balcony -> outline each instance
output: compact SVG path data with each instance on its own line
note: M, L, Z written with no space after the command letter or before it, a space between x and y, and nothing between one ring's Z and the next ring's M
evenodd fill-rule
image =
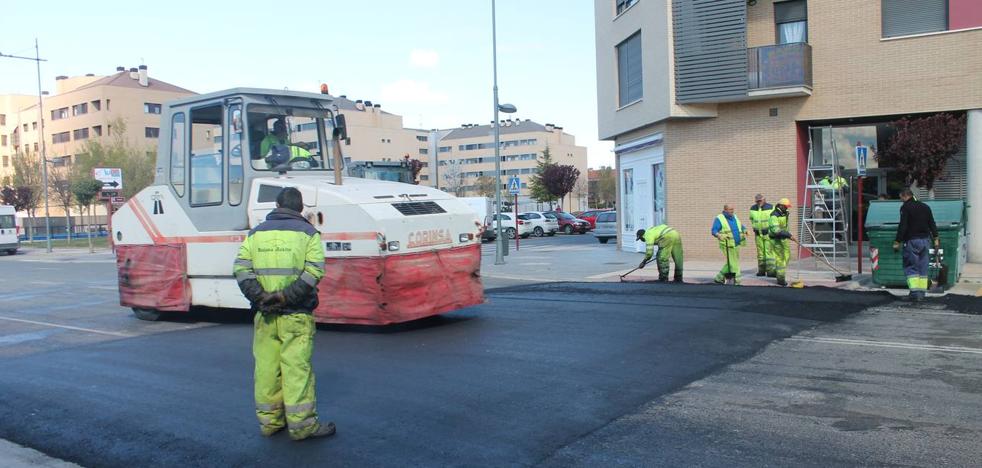
M811 46L806 43L795 43L758 47L747 49L748 83L748 98L764 98L810 96L812 92L812 65Z

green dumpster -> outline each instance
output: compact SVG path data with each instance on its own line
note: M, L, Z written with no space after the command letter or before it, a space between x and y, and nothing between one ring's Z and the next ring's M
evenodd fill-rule
M894 252L892 246L899 223L901 201L876 200L871 202L865 221L865 229L869 236L871 261L873 265L873 282L879 285L890 287L903 287L907 285L902 263L902 251ZM955 284L967 259L967 242L965 232L965 204L963 200L923 200L931 208L940 235L942 261L949 268L947 288ZM936 277L937 269L933 267L929 274L932 279ZM934 250L932 249L932 264L934 261Z

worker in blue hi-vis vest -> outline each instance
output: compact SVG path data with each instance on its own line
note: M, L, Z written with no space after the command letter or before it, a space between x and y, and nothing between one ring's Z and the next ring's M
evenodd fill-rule
M723 212L715 218L711 231L712 235L719 241L719 246L724 255L726 262L714 279L714 283L725 284L728 278L732 280L734 285L740 285L742 280L740 271L739 248L746 244L747 231L735 215L733 207L727 204L723 208Z

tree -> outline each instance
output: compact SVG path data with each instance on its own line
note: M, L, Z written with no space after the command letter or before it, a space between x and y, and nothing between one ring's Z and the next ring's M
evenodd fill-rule
M610 208L615 204L616 198L616 177L612 168L608 166L602 166L599 170L599 176L597 180L595 193L593 195L597 202L596 207L600 208L601 204L606 208Z
M110 122L113 131L111 140L107 142L97 139L90 139L83 147L72 168L72 179L75 180L92 177L92 169L98 167L118 167L122 169L123 180L122 197L129 198L133 196L141 190L153 183L156 165L156 149L152 147L142 148L134 145L125 137L126 123L124 119L118 118Z
M36 211L40 203L43 190L40 155L36 153L17 153L12 159L14 170L13 180L15 189L28 198L21 200L22 209L27 212L29 220L27 232L29 241L33 241L34 223Z
M913 120L904 118L893 123L896 131L883 150L875 155L878 162L884 166L896 168L904 176L907 186L915 184L928 190L932 199L934 194L933 190L935 181L943 174L948 160L958 152L964 141L966 129L966 119L964 115L957 117L948 113L939 113L931 116Z
M581 177L577 179L577 180L573 188L572 193L576 199L578 203L579 208L583 210L582 203L583 200L589 200L589 188L587 179L585 177ZM587 203L587 204L589 208L589 203Z
M555 165L552 160L550 148L546 146L542 153L542 158L538 160L534 175L530 179L530 194L531 198L541 203L550 203L550 211L552 208L552 203L556 201L558 197L551 193L546 186L543 176L547 169Z
M413 184L419 184L419 174L423 167L423 163L418 159L410 159L410 155L407 153L404 157L405 162L411 173L411 179Z
M491 198L495 196L495 190L500 189L494 177L484 175L476 179L475 188L478 194L487 198Z
M57 169L53 168L49 172L49 179L50 191L54 194L54 198L58 201L65 211L67 239L71 243L72 235L71 209L74 205L74 198L67 168L61 168Z
M461 196L464 183L464 172L461 165L455 160L448 160L443 168L441 175L443 179L445 190L457 196Z
M96 196L103 186L102 182L95 179L89 178L76 180L71 185L71 191L81 211L86 208L89 213L90 223L92 219L92 211L91 206ZM90 253L94 251L91 236L91 226L87 226L87 234Z
M14 207L16 211L24 211L27 205L34 197L33 190L29 187L17 187L5 186L0 192L0 202L5 205L9 205Z
M542 175L542 182L550 194L560 199L560 207L564 204L566 195L572 192L580 175L580 171L575 167L571 165L550 165Z

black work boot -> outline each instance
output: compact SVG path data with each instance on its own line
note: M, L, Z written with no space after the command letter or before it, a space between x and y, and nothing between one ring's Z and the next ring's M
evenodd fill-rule
M668 282L668 276L666 275L664 276L660 275L657 281L663 283Z
M766 276L766 270L762 269L758 269L757 273L756 274L757 277L761 277Z
M332 436L336 434L336 425L332 422L325 423L321 423L317 429L308 436L303 439L298 440L304 440L324 437L328 437Z
M782 286L786 286L788 285L786 281L783 279L778 279L777 281L777 285Z

